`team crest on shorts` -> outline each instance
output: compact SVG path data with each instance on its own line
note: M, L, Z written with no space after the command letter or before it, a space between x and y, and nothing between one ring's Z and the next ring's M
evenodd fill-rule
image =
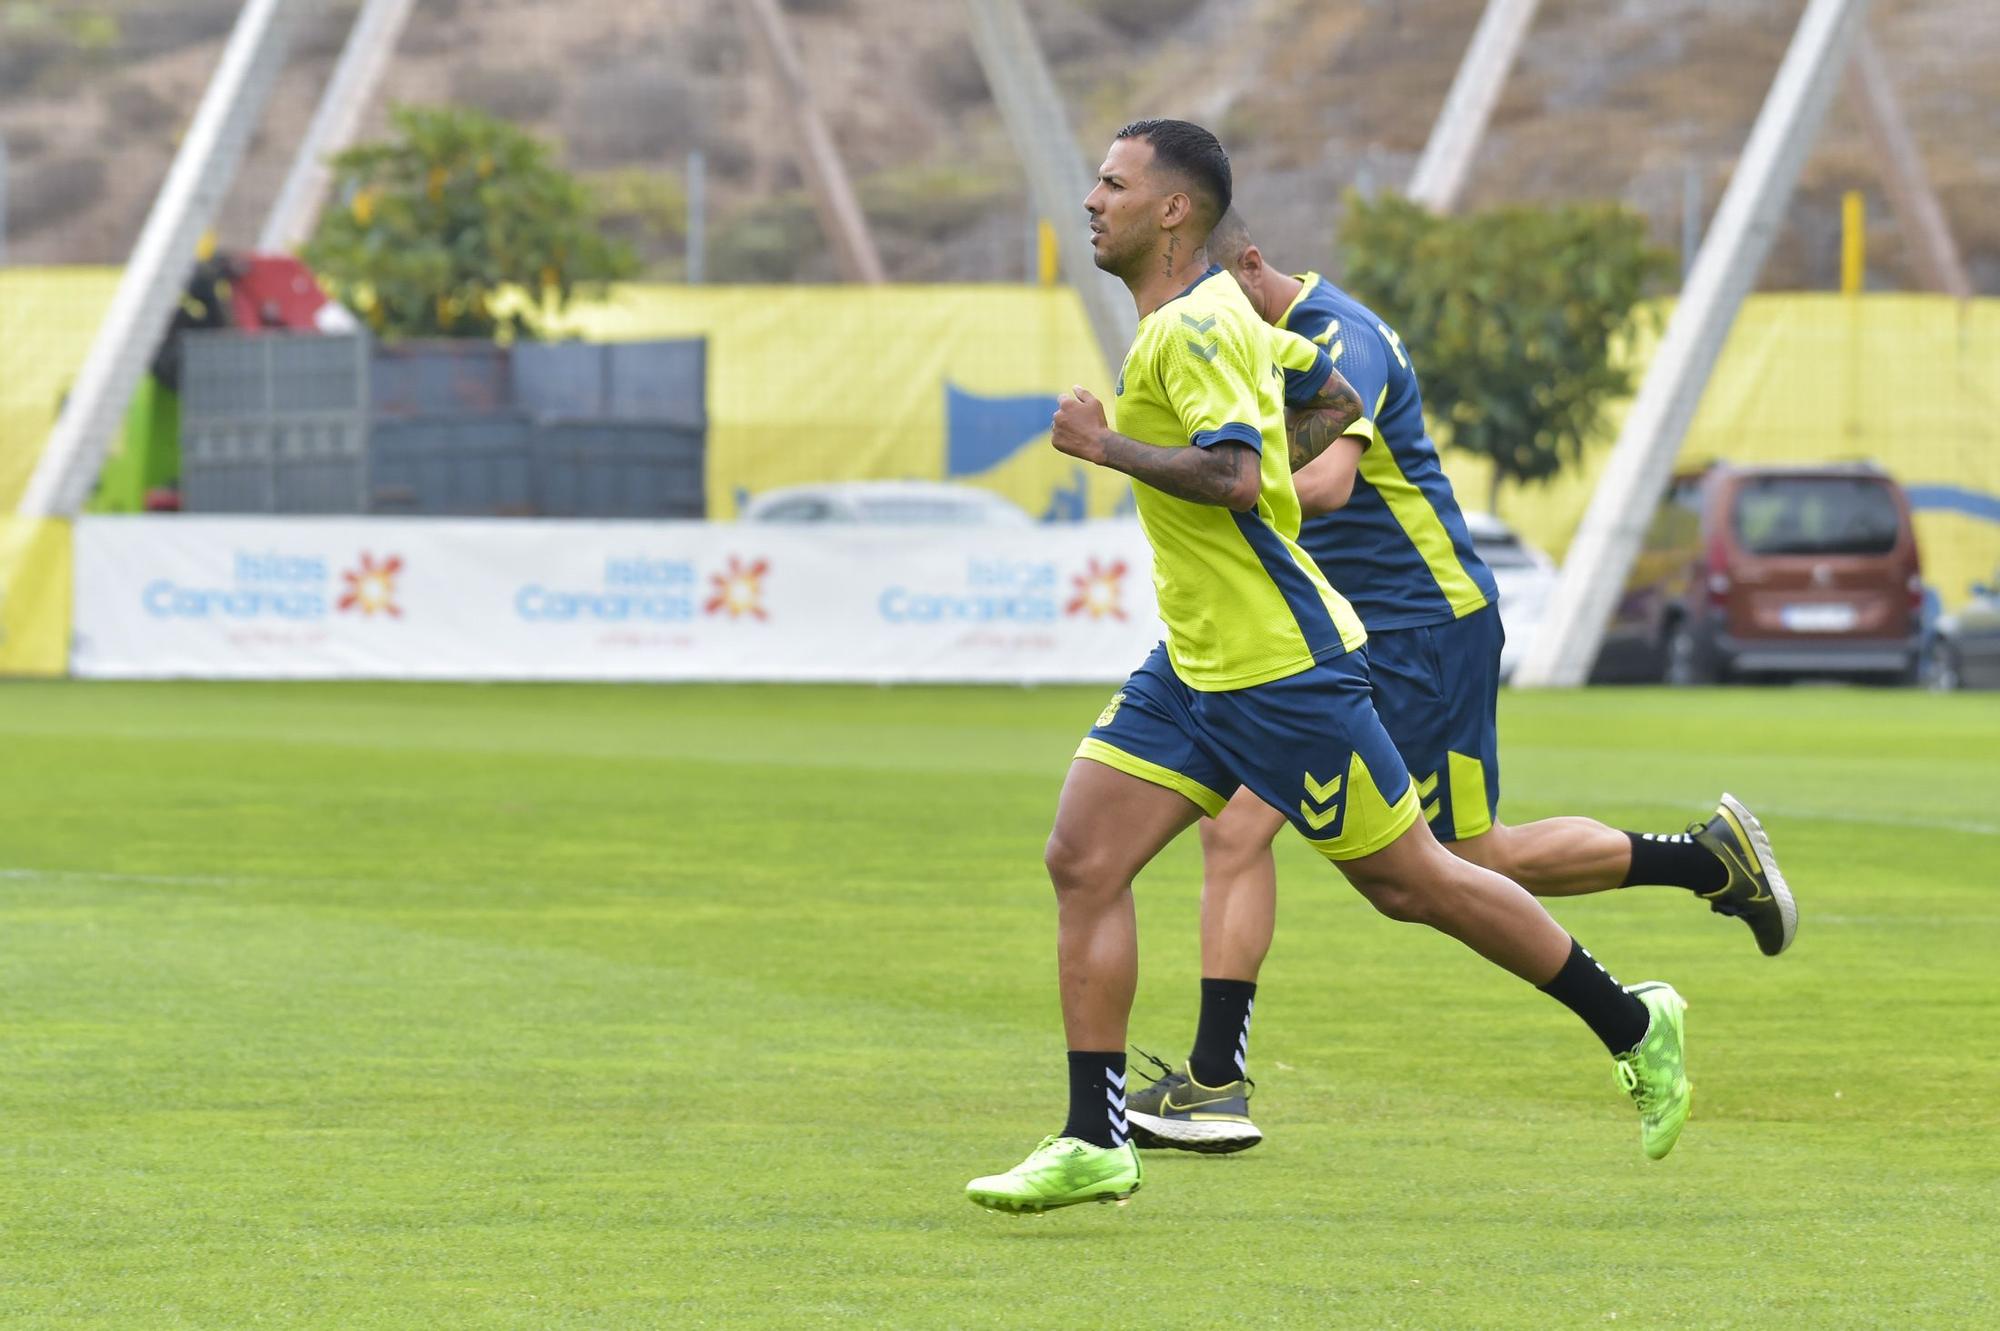
M1125 692L1121 690L1113 696L1097 718L1094 728L1102 728L1110 725L1113 721L1126 696Z

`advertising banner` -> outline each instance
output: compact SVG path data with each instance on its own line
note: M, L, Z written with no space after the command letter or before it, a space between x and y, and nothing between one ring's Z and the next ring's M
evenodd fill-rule
M71 580L71 525L60 520L31 520L0 516L0 676L62 676L65 672L70 634Z
M174 517L86 517L77 521L74 674L90 677L857 681L1117 681L1132 670L1160 637L1148 549L1135 523L1115 521L1020 528L791 527L720 524L490 520Z

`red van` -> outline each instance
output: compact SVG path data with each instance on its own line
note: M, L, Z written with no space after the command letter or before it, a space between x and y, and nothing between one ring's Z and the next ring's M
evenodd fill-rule
M1872 464L1808 466L1715 466L1676 477L1650 525L1605 639L1594 676L1606 679L1662 679L1675 684L1709 683L1741 676L1837 675L1915 681L1921 653L1923 585L1908 499L1894 479Z

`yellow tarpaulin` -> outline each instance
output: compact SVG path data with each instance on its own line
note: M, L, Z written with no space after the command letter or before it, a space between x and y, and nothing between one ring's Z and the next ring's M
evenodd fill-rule
M607 302L573 307L568 324L593 341L698 336L708 338L710 436L708 487L710 517L730 519L746 496L794 483L840 479L955 479L984 485L1009 496L1036 517L1104 516L1124 503L1129 490L1121 478L1055 454L1046 441L1057 394L1078 383L1108 400L1112 382L1075 295L1067 289L985 285L851 287L702 287L637 285L621 288Z
M68 522L51 520L33 521L0 516L0 676L62 676L67 668L72 599L71 530Z
M1914 506L1924 578L1950 607L1963 602L1973 581L1990 581L2000 564L2000 300L1957 301L1940 295L1758 295L1745 302L1711 377L1681 453L1681 466L1717 460L1741 463L1806 463L1863 460L1876 461L1908 490ZM1603 440L1583 462L1548 486L1505 490L1501 515L1559 557L1577 528L1624 416L1623 403L1611 413ZM1485 506L1489 472L1482 461L1446 451L1445 464L1467 506Z
M0 268L0 514L14 513L65 395L80 368L118 281L118 270L106 268Z
M1046 425L1056 394L1077 382L1108 398L1111 380L1076 297L1066 289L1000 285L728 287L635 284L571 311L569 327L592 340L698 336L708 339L710 436L707 487L711 516L732 518L746 496L793 483L866 478L957 479L997 489L1038 517L1102 516L1127 506L1123 479L1059 456L1048 447ZM2000 564L2000 299L1959 302L1933 295L1757 295L1746 302L1717 366L1681 456L1749 462L1873 458L1911 490L1927 577L1951 606ZM0 512L11 511L116 282L114 269L0 269ZM1580 519L1624 412L1621 404L1583 464L1549 486L1504 492L1502 513L1532 540L1560 556ZM1487 504L1484 464L1446 450L1446 464L1469 508Z

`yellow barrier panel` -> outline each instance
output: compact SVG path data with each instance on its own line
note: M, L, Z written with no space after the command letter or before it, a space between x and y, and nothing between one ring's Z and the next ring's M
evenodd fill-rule
M703 335L708 339L710 435L707 487L711 518L732 518L745 497L784 485L838 479L952 479L984 485L1013 499L1035 517L1102 517L1129 503L1124 479L1056 454L1046 441L1057 394L1078 383L1109 400L1112 382L1075 294L1066 288L984 285L852 287L705 287L636 285L617 289L606 302L573 307L567 325L593 341Z
M1746 301L1715 369L1682 450L1681 465L1690 469L1713 459L1745 464L1871 460L1907 487L1914 505L1924 576L1951 608L1963 602L1973 581L1989 581L2000 566L2000 300L1957 301L1945 296L1874 293L1851 299L1830 294L1758 295ZM1532 541L1560 557L1580 521L1626 410L1622 403L1609 413L1604 439L1574 468L1544 487L1507 488L1501 495L1502 515ZM1484 507L1491 471L1483 461L1446 449L1444 463L1466 505Z
M1843 214L1841 280L1841 292L1845 295L1860 294L1865 283L1867 242L1865 194L1859 190L1848 190L1843 196Z
M71 528L67 522L52 520L32 521L0 516L0 676L62 676L67 670L72 595Z
M119 270L107 268L0 268L0 514L11 514L17 508L63 398L81 365L118 282Z
M715 287L631 285L571 312L569 330L597 340L700 335L709 341L709 513L733 517L744 497L786 484L865 478L955 479L992 487L1038 516L1103 516L1129 506L1123 478L1057 456L1047 445L1046 423L1057 393L1078 382L1107 398L1112 383L1075 295L1064 288L962 284L933 286ZM1927 579L1952 606L2000 563L2000 300L1875 293L1849 299L1834 294L1760 295L1745 302L1687 438L1684 461L1785 462L1875 459L1912 491ZM0 513L11 511L116 282L115 269L0 269ZM1619 405L1584 463L1548 486L1505 491L1502 515L1558 556L1572 535L1624 414ZM1489 487L1484 463L1446 449L1445 463L1468 507L1484 507Z
M1056 285L1060 279L1060 260L1058 236L1054 225L1044 218L1037 221L1037 264L1039 285L1047 287Z

